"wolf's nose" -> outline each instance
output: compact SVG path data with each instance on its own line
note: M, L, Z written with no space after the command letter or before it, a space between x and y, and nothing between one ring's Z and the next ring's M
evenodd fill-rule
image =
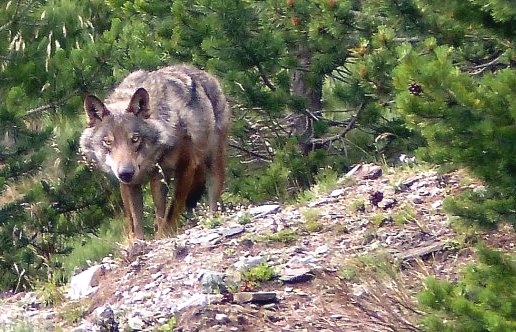
M134 169L131 167L121 167L123 168L119 169L118 176L120 180L127 183L129 182L133 179L134 173Z

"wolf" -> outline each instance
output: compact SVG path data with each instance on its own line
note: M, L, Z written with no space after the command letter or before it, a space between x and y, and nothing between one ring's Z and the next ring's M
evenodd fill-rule
M93 95L85 96L84 107L88 120L87 125L80 137L80 148L86 160L108 173L112 173L119 181L122 200L128 223L129 237L143 240L143 201L142 186L148 182L155 207L154 227L157 237L169 236L177 231L179 217L186 207L194 207L207 187L210 211L216 212L225 179L225 149L230 119L230 108L218 81L211 75L204 71L188 65L173 65L154 71L138 70L127 76L104 101ZM174 179L174 197L167 205L168 184Z

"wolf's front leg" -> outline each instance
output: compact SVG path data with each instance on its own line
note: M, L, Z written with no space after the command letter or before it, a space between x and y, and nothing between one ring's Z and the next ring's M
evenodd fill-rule
M153 173L150 180L150 184L151 192L155 207L155 216L154 227L155 233L159 233L165 226L166 221L165 217L166 207L166 202L168 191L168 187L163 173L158 170Z
M159 232L164 236L177 233L179 226L178 222L181 214L184 211L187 198L191 191L194 180L196 165L189 164L178 170L176 170L174 188L175 186L175 192L173 201L169 205L166 212L166 220L165 227Z
M142 189L140 185L129 185L120 183L120 189L123 203L124 207L129 223L129 228L128 232L130 237L138 239L144 239L143 228L143 198Z

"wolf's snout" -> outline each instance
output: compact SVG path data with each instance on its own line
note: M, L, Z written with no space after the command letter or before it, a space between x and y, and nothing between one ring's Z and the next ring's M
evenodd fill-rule
M129 183L133 179L135 171L133 167L129 167L127 166L125 167L121 167L118 171L118 178L122 181L126 183Z

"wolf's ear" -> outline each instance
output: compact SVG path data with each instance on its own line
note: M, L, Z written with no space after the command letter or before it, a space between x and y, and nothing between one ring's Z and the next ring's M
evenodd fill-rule
M110 115L109 111L101 100L95 96L91 95L87 95L84 101L84 106L86 113L88 117L88 127L92 127L96 125L98 121L102 121L103 117Z
M151 113L149 107L149 95L147 91L143 88L139 88L134 94L131 100L127 109L127 112L133 113L134 115L143 117L145 119L150 117Z

